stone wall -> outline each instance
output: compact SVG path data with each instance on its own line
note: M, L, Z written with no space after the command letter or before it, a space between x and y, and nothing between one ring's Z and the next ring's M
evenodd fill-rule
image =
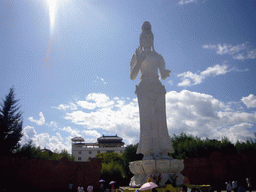
M41 191L52 191L56 192L61 191L63 192L68 191L68 185L72 180L75 190L80 183L81 185L86 188L91 182L95 189L99 187L98 181L100 180L101 160L94 158L89 161L91 162L71 162L64 158L59 161L40 160L32 159L8 158L0 158L0 185L2 189L7 187L7 191L15 191L26 190L27 192L34 191L40 192ZM256 154L252 153L248 155L240 154L230 155L226 156L219 152L213 152L209 158L204 158L184 159L184 169L181 173L188 178L191 184L211 184L223 189L225 188L225 182L229 180L240 180L245 187L245 177L251 177L253 186L255 189L256 181Z
M237 180L245 186L245 178L250 177L252 178L253 184L255 187L256 165L256 154L252 153L248 155L243 154L225 155L219 152L213 152L209 158L202 158L184 159L184 169L181 173L189 179L190 183L195 184L211 184L222 188L225 187L225 182L231 180L229 181Z
M36 159L31 159L9 158L5 157L0 159L0 182L1 188L7 188L7 191L18 191L22 190L31 191L68 191L68 185L71 181L76 189L80 183L85 189L91 182L95 188L99 187L100 174L101 168L101 159L95 159L97 158L90 159L90 162L71 162L66 159L68 158L62 157L59 161L55 161Z

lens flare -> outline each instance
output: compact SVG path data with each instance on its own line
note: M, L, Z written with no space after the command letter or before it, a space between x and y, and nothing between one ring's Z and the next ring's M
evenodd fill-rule
M48 5L49 9L50 26L51 33L52 35L55 25L56 16L57 10L57 4L59 0L47 0Z

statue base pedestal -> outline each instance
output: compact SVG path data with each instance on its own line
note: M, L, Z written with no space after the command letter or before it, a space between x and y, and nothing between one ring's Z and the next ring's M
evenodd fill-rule
M165 186L165 183L169 180L172 184L173 185L180 186L183 184L184 176L180 173L184 168L184 164L183 160L171 159L173 160L167 159L163 159L159 160L146 160L136 161L130 162L129 166L130 170L134 175L131 179L129 186L132 187L139 187L145 183L147 182L148 178L149 178L155 183L159 185L159 187L164 186Z
M166 184L168 185L163 186L165 187L159 188L160 187L156 188L158 192L166 192L168 190L171 192L179 192L183 189L180 187L174 187L170 184ZM140 189L139 188L125 187L120 187L119 189L123 192L135 192L136 189ZM151 192L151 190L145 190L145 192Z

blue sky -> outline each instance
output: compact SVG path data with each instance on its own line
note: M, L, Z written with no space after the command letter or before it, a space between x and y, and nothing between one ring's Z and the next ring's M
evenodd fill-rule
M254 138L256 119L256 89L255 85L256 59L256 4L254 0L235 1L209 0L139 1L135 0L124 1L46 0L20 0L14 1L2 0L0 4L1 30L0 81L1 79L0 97L4 98L8 93L10 88L14 86L17 100L19 98L24 121L22 144L32 140L34 144L54 150L71 149L71 138L75 136L83 136L86 142L95 142L102 134L109 135L118 135L124 138L124 142L128 145L137 143L139 139L139 114L137 100L134 91L139 79L133 81L129 79L131 57L139 45L139 38L143 21L150 21L154 38L154 46L156 51L164 57L166 64L166 68L172 71L171 76L162 82L165 86L167 91L166 97L167 119L168 129L170 136L183 132L203 138L220 139L226 136L233 142Z

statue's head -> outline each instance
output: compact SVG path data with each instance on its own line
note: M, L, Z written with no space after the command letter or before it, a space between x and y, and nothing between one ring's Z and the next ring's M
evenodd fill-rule
M145 21L142 26L142 30L144 31L145 30L146 31L147 30L151 31L151 24L147 21Z
M154 38L153 34L151 30L151 26L149 22L147 21L145 21L142 26L142 31L140 35L140 46L146 48L150 48L151 50L151 47L154 51L153 44Z

